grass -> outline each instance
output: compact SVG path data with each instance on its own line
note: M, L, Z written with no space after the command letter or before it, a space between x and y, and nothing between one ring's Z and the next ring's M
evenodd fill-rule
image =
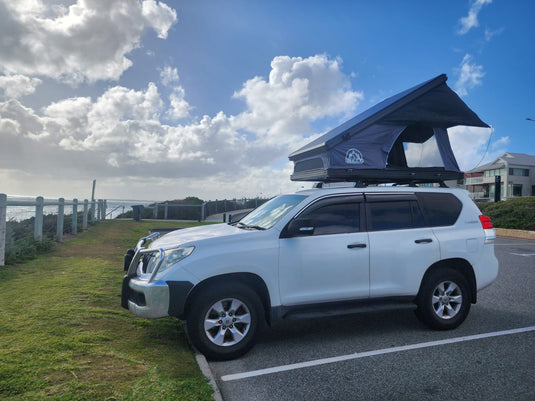
M153 227L185 226L189 223L164 223L124 221L106 221L56 247L52 251L29 262L0 268L0 302L2 306L0 336L0 400L122 400L211 400L212 389L200 372L185 335L182 323L172 318L151 320L138 318L120 306L121 281L124 273L122 269L122 255Z

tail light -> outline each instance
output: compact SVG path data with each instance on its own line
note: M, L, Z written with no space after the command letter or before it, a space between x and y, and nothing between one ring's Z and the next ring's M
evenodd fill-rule
M496 233L493 227L490 217L482 215L480 215L479 218L480 221L485 233L485 244L489 244L493 243L496 238Z
M482 215L480 215L479 218L480 221L483 229L493 229L493 226L490 217Z

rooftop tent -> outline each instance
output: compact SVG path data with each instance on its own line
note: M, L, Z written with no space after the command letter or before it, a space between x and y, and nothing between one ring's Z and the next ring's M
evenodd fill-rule
M295 181L318 181L325 182L348 181L363 181L370 184L377 183L387 183L436 182L445 180L463 178L451 148L446 128L458 125L488 127L446 84L447 76L443 74L389 98L379 103L348 121L328 132L290 155L289 159L294 162L294 172L290 178ZM430 157L434 164L426 167L408 165L407 156L411 144L426 144L426 156L429 160L428 150L434 147L435 155ZM420 162L424 153L422 146Z

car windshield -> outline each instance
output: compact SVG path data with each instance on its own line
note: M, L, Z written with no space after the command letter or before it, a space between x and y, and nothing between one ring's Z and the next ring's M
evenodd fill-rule
M306 197L305 195L282 195L270 200L254 210L237 223L237 227L261 229L269 229L274 225L292 209Z

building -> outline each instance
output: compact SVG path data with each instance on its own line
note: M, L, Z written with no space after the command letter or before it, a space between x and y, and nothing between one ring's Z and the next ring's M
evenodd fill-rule
M469 171L465 173L465 187L471 193L474 200L483 201L493 201L495 197L495 177L500 175L501 181L500 191L502 200L525 196L535 196L535 156L524 154L507 152L492 162Z

